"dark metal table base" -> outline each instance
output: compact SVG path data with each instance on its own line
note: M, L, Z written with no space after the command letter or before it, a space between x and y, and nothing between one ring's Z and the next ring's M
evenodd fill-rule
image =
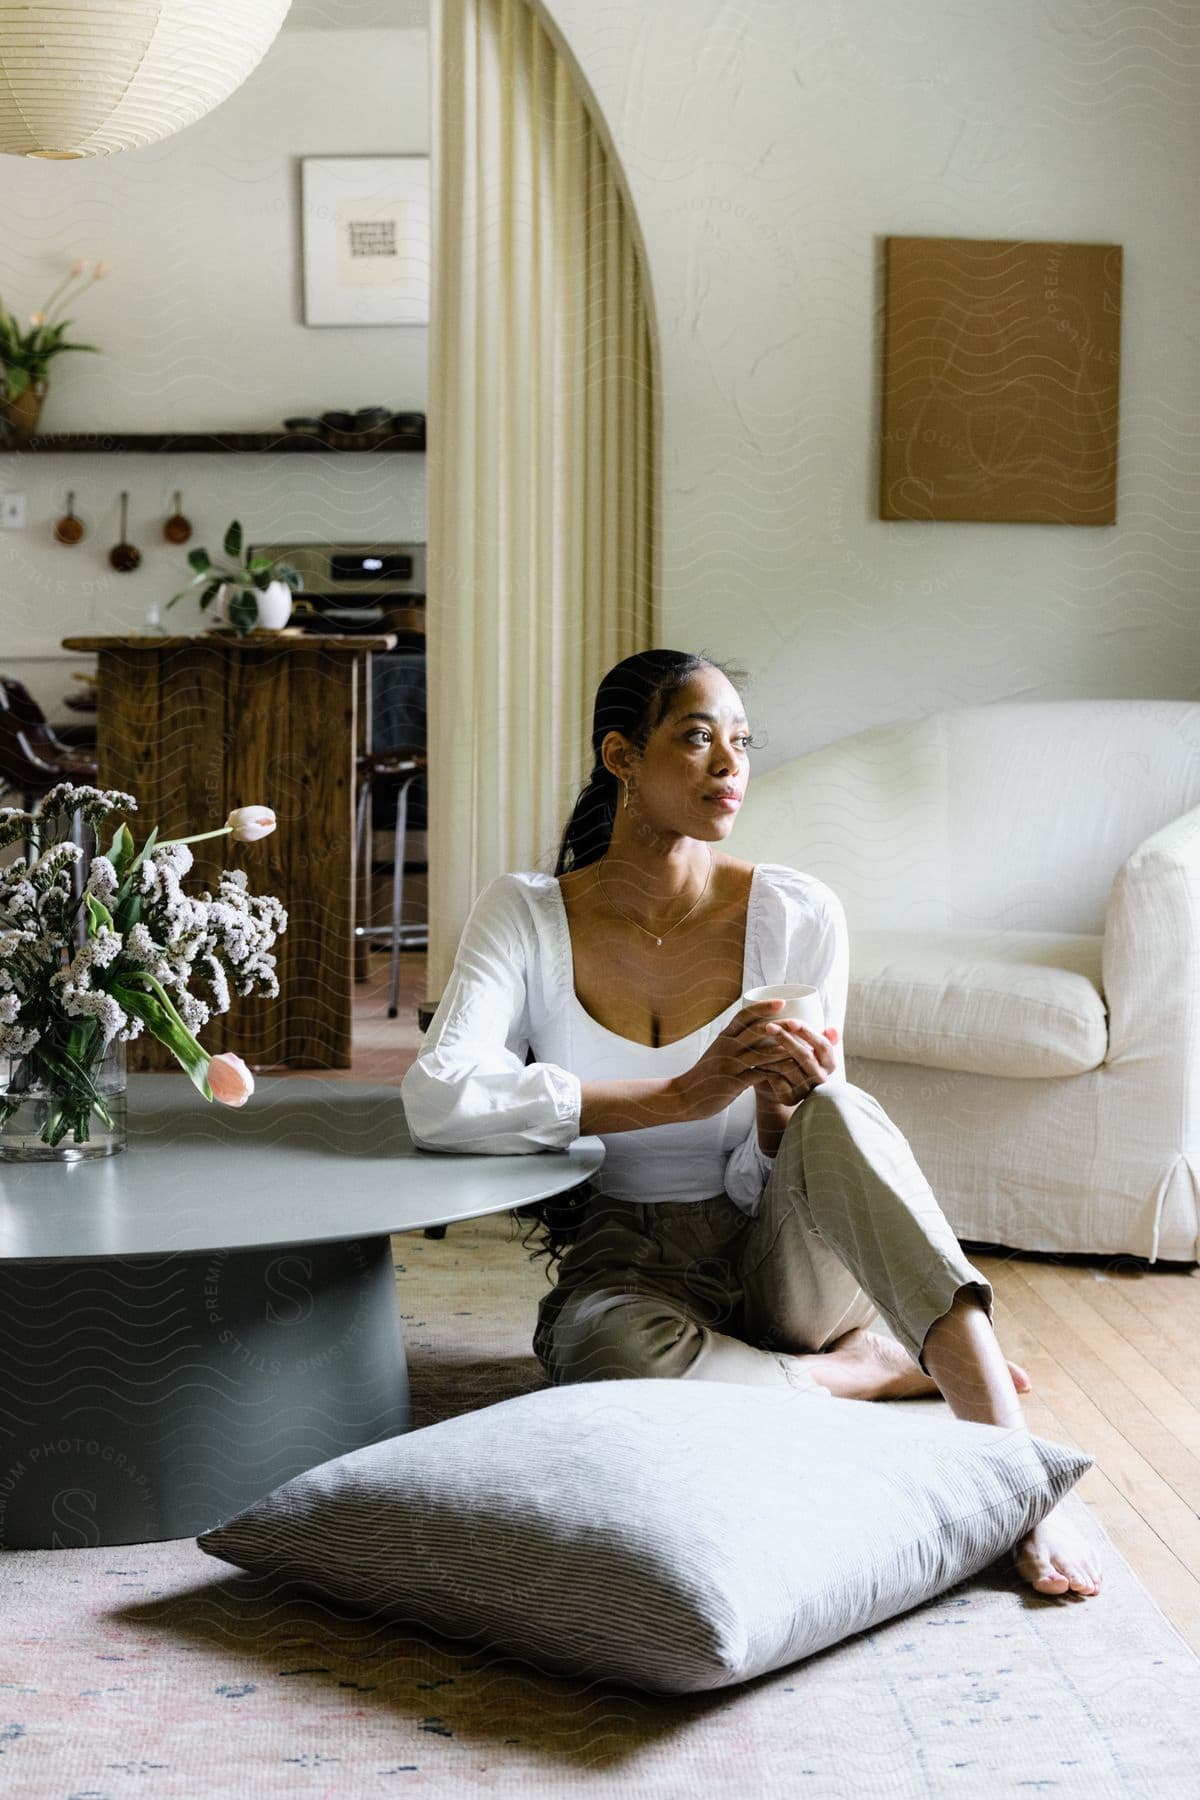
M409 1429L411 1421L404 1343L389 1237L350 1241L106 1260L25 1262L0 1266L0 1549L65 1548L144 1542L197 1535L308 1467Z

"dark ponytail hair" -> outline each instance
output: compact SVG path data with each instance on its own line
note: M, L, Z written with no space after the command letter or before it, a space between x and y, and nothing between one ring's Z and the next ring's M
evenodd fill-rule
M620 783L603 764L600 753L606 734L616 729L642 750L669 708L672 696L697 673L708 668L718 669L739 687L745 684L745 672L726 667L703 654L656 649L635 653L614 666L601 680L595 699L591 737L594 766L577 799L562 836L554 872L556 876L598 861L608 849L620 796ZM587 1184L582 1188L518 1209L519 1216L534 1220L522 1241L526 1248L539 1227L542 1234L539 1246L531 1251L531 1259L546 1255L546 1278L577 1235L593 1189Z
M613 667L601 680L595 698L591 739L594 765L578 797L563 834L554 871L555 876L587 866L601 858L609 847L616 810L620 802L620 782L605 768L600 749L609 731L618 730L641 750L666 713L673 695L702 669L716 668L740 685L745 679L741 671L731 671L702 653L655 649L632 654Z

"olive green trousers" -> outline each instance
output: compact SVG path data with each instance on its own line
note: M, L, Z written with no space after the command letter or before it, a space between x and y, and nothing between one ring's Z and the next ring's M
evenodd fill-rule
M563 1257L558 1282L540 1301L533 1347L552 1383L639 1377L681 1377L758 1385L783 1384L826 1392L795 1355L826 1350L852 1328L874 1324L896 1338L928 1374L922 1356L925 1335L964 1286L972 1287L993 1320L993 1288L960 1247L903 1135L872 1096L844 1080L817 1087L792 1114L754 1218L723 1194L689 1203L630 1203L593 1194L578 1235Z

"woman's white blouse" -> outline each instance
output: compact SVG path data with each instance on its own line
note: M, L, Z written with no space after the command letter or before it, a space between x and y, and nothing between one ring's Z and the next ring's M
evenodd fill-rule
M592 1019L576 996L570 933L559 882L552 876L529 870L499 876L481 892L464 927L452 973L417 1058L403 1077L401 1095L412 1140L418 1147L465 1153L523 1153L566 1148L579 1136L583 1081L669 1077L689 1070L741 1007L740 999L689 1036L657 1049L615 1034ZM633 1202L693 1201L723 1192L753 1215L773 1162L757 1147L755 1091L747 1089L724 1111L698 1121L601 1134L607 1154L593 1184L600 1193ZM826 883L782 865L761 862L754 867L748 903L742 989L782 982L810 984L820 992L825 1023L843 1029L848 979L848 938L843 907ZM834 1078L845 1079L841 1044Z

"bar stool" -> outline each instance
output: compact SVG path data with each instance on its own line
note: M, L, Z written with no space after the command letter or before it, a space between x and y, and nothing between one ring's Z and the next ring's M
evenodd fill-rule
M357 759L358 787L355 844L355 867L364 868L365 852L375 783L397 781L393 838L392 898L390 923L377 926L361 924L355 927L356 940L382 936L389 938L391 955L388 1018L398 1017L400 954L402 946L428 949L428 932L425 923L403 923L402 916L409 787L429 766L426 755L402 750L361 754Z

